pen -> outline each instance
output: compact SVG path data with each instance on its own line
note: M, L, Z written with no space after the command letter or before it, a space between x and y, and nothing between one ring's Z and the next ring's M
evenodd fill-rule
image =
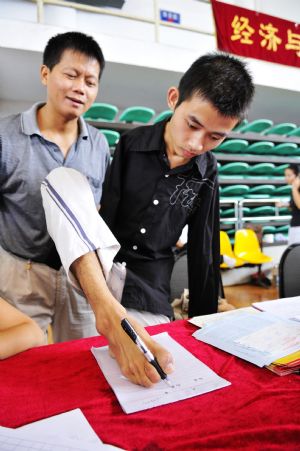
M167 384L167 385L171 386L170 382L168 379L167 375L163 370L159 364L157 360L140 337L139 336L130 323L125 317L121 322L121 325L123 329L132 340L137 346L139 350L143 353L148 362L156 369L162 380L164 380Z

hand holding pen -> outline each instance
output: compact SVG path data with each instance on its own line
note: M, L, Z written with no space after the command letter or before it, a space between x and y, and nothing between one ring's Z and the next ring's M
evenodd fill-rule
M167 385L171 386L170 382L167 375L161 367L158 361L149 349L141 338L134 329L128 320L125 317L121 322L121 326L126 333L136 345L139 350L143 353L146 359L156 370L162 379Z

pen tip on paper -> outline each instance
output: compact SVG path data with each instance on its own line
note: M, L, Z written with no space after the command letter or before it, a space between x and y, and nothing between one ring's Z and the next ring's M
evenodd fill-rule
M173 386L169 379L168 378L164 378L166 379L163 379L166 384L170 387L172 388Z

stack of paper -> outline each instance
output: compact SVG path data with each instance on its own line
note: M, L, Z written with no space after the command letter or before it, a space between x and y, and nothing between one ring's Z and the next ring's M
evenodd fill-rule
M266 311L279 318L288 319L292 321L296 321L300 322L300 295L295 297L279 299L273 301L257 302L252 304L255 308L261 311ZM300 349L298 352L290 354L271 363L271 364L266 367L280 376L300 372Z
M240 315L241 312L245 312L253 314L260 314L259 310L256 309L250 306L250 307L239 308L239 309L222 312L218 313L203 315L194 317L188 320L190 323L195 325L196 326L201 328L215 322L215 321L219 321L228 316L232 317L236 315Z
M296 297L277 299L278 300L260 302L256 302L252 304L256 309L267 312L282 319L287 319L292 321L296 321L300 322L300 296L296 296Z
M294 353L280 359L278 359L267 366L268 369L281 376L293 373L300 373L300 351Z
M207 325L193 334L195 338L212 345L261 367L268 365L280 358L285 357L300 350L300 323L296 321L281 319L266 312L262 312L255 315L244 312L236 312L233 316L227 315L223 319Z

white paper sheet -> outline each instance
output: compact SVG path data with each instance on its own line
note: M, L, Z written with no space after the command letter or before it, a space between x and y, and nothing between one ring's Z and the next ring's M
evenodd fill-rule
M300 332L300 325L295 322L281 320L265 312L255 315L241 312L233 317L228 316L222 320L206 326L202 329L197 330L193 335L197 339L217 347L229 353L244 359L261 367L269 364L279 358L299 350ZM265 345L269 342L269 346Z
M233 317L240 314L241 311L251 313L258 313L260 312L256 309L252 307L247 307L243 308L217 313L205 315L197 316L190 319L188 321L192 324L196 326L201 328L207 326L207 325L223 319L225 317Z
M103 444L86 419L80 409L70 411L35 422L16 429L5 428L0 426L0 451L6 451L79 451L117 450L121 449L111 445Z
M18 430L39 433L41 437L50 436L62 437L74 440L83 440L86 442L98 444L102 442L90 425L80 409L75 409L70 411L37 421L18 428Z
M3 451L93 451L104 450L106 449L106 445L99 443L99 444L75 440L70 439L59 436L60 437L48 436L44 437L37 433L29 431L24 431L17 429L12 429L0 427L0 450Z
M287 319L300 322L300 296L288 298L283 298L271 301L256 302L251 305L259 310L265 311L270 313L275 316L277 316L283 319Z
M166 332L153 337L155 340L171 352L175 360L175 371L169 377L172 387L167 386L165 382L161 381L154 385L151 389L135 385L121 375L120 370L115 360L111 358L108 352L108 347L92 348L91 350L106 378L116 395L123 409L127 413L132 413L196 396L205 393L230 385L230 383L216 374L208 367L175 341Z
M242 337L236 340L236 343L238 343L249 348L255 349L259 351L266 352L270 354L283 353L286 355L290 354L291 349L300 350L300 325L290 323L276 322L257 331Z

